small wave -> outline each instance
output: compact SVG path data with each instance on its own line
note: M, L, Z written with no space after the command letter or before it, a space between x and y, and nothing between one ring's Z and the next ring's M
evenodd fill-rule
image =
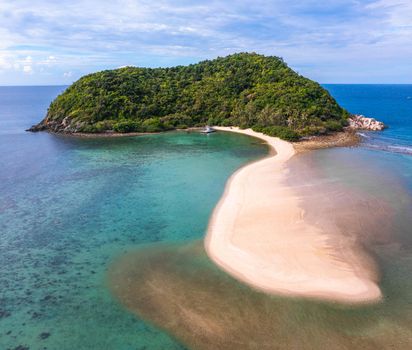
M362 146L369 149L385 151L387 152L404 154L408 155L412 155L412 147L396 145L375 144L365 143Z
M388 146L389 149L394 151L395 152L405 153L408 154L412 154L412 147L402 146Z
M359 135L364 138L370 138L370 136L364 133L358 132L358 136Z

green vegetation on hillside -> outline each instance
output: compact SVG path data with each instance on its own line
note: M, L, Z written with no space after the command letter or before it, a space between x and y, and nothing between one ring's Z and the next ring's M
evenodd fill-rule
M264 56L252 53L240 53L187 66L154 69L129 67L99 72L82 77L51 103L46 118L31 130L42 130L47 129L59 132L85 132L96 133L108 131L126 132L154 132L209 124L216 125L251 127L269 134L292 140L308 135L320 134L341 129L345 125L348 115L324 89L319 84L301 76L289 68L280 58Z

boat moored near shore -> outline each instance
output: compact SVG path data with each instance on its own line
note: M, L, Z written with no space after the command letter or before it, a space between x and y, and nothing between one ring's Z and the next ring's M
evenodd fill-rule
M200 131L200 132L204 134L208 134L216 132L216 130L208 125L206 125L205 128Z

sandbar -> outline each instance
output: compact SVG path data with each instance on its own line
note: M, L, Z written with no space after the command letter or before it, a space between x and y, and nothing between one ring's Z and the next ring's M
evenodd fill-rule
M382 297L375 272L370 267L370 260L362 250L336 232L327 232L320 227L305 220L305 211L301 205L301 199L296 189L290 187L285 180L288 176L287 161L295 155L296 151L292 143L248 129L242 130L238 128L216 127L217 130L240 133L264 140L275 151L265 158L247 165L235 172L228 181L223 195L212 214L205 239L205 248L208 255L218 266L237 279L253 287L268 293L296 297L305 297L352 304L378 302Z

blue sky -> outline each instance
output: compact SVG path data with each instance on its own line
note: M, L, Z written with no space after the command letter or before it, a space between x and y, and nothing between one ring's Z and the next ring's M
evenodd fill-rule
M250 51L283 57L289 65L303 75L323 83L412 83L412 0L276 0L192 1L92 0L88 1L70 0L49 1L43 0L0 0L0 85L69 84L86 73L129 65L152 67L186 64L238 52Z

